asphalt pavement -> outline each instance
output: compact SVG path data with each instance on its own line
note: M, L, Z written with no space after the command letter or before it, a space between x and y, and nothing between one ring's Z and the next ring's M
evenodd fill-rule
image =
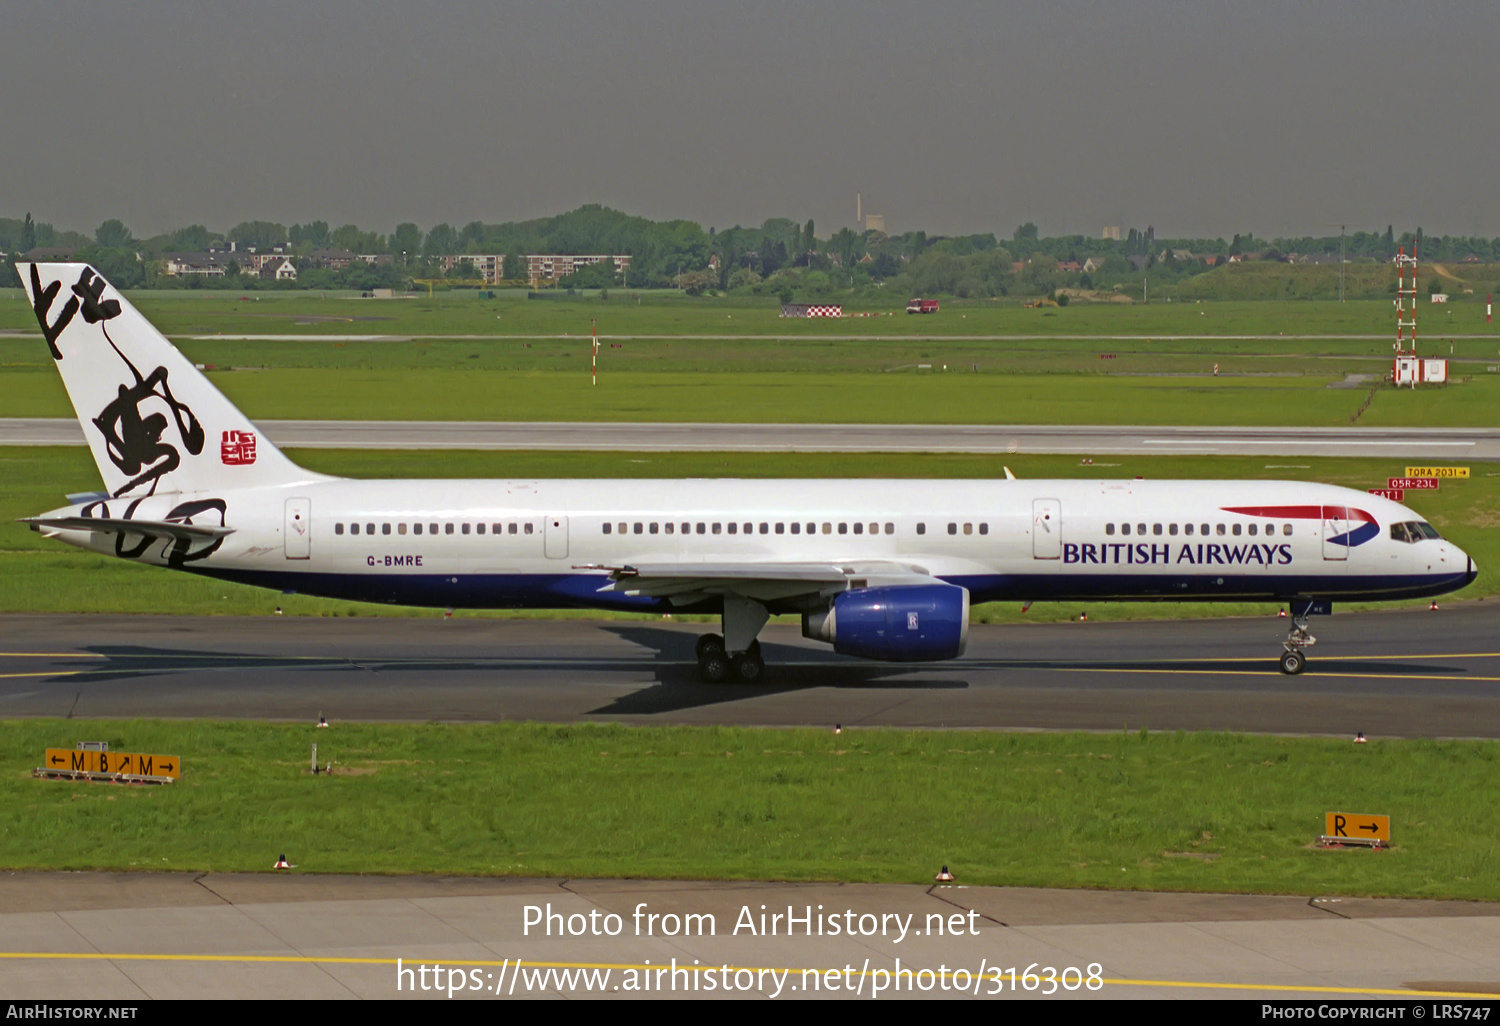
M222 719L422 721L614 721L631 723L999 729L1212 730L1380 737L1500 737L1500 603L1479 601L1440 608L1317 616L1308 670L1297 678L1282 675L1275 664L1289 620L1273 617L973 626L964 658L929 664L884 664L838 656L787 624L771 624L761 637L769 672L763 685L701 684L695 677L693 642L710 625L658 620L545 620L482 618L246 618L21 614L0 618L0 717L205 717Z
M267 420L258 425L277 446L288 448L553 450L562 451L858 452L1051 453L1090 455L1227 455L1377 457L1455 462L1500 460L1500 428L1434 428L1123 426L947 425L503 422L428 422ZM85 445L83 430L76 420L52 418L0 418L0 445Z

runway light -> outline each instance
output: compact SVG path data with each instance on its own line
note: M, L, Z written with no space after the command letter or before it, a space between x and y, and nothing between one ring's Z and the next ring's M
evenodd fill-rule
M1437 611L1439 608L1438 604L1434 599L1430 606L1430 611Z
M291 868L287 861L284 853L279 856L279 857L273 868L278 869L287 869Z
M1367 740L1362 731L1358 731L1354 739L1354 743L1359 744L1367 743Z
M842 733L842 724L836 724L833 732L837 735Z
M283 609L278 605L275 609L274 615L283 615Z
M318 728L328 728L329 726L325 716L320 715L317 725Z
M1278 618L1284 618L1288 615L1286 609L1279 609L1278 612Z
M1087 622L1088 619L1086 611L1080 613L1079 622Z
M943 865L934 879L938 882L950 882L955 879L946 865Z

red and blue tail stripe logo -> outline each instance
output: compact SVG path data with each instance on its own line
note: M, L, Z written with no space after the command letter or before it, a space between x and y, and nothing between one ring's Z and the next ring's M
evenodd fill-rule
M1310 520L1322 523L1326 542L1352 548L1370 541L1379 534L1380 528L1373 515L1361 509L1342 506L1297 505L1292 506L1220 507L1225 512L1282 520Z

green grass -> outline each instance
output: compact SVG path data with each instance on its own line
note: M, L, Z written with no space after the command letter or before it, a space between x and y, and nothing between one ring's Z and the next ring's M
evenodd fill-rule
M1404 472L1403 462L1371 459L1210 457L1112 457L1087 467L1071 456L1010 455L661 453L303 450L290 454L301 464L319 472L362 478L476 478L885 477L923 479L1003 477L1005 464L1026 478L1131 478L1290 479L1328 482L1363 490ZM287 615L441 615L435 611L331 601L229 584L91 554L45 539L14 521L59 507L67 494L101 487L90 454L85 448L0 447L0 611L243 615L271 613L279 605ZM1473 556L1481 569L1479 578L1456 597L1475 598L1500 592L1500 470L1478 463L1468 481L1444 481L1439 492L1407 494L1407 503ZM1092 620L1266 613L1268 605L1184 603L1041 604L1024 615L1030 621L1071 619L1084 607ZM975 622L1013 622L1023 618L1017 606L993 604L975 608ZM463 615L605 616L601 613L485 613Z
M415 373L399 369L281 369L211 373L216 385L252 419L305 419L716 422L772 423L1133 424L1231 426L1350 426L1369 389L1327 387L1343 377L1319 367L1305 377L1133 377L1075 374L1000 374L963 372L953 363L949 373L740 372L605 371L597 387L589 387L587 360L579 359L576 373L441 369ZM1479 426L1491 424L1500 401L1500 374L1484 374L1446 388L1402 390L1382 386L1358 424L1381 426ZM50 369L0 371L0 417L71 417L73 412L56 374Z
M4 723L0 865L6 868L264 871L281 852L303 872L927 882L944 863L966 884L1500 899L1493 817L1500 749L1494 742L1377 741L1361 747L1342 741L1205 734L1108 734L784 730L609 726L335 724L332 729L253 723L28 720ZM108 740L112 749L179 755L184 777L171 787L139 788L32 780L29 774L48 746L71 747L79 740ZM1327 811L1391 814L1395 847L1384 853L1312 850ZM306 771L313 742L339 773L315 778Z
M1186 285L1167 287L1167 295L1187 300L1146 304L1076 303L1065 308L1022 309L1020 297L997 300L945 300L939 315L911 316L904 314L905 295L880 296L844 302L846 312L888 315L825 320L780 318L776 299L740 297L691 297L673 292L632 295L613 291L607 301L595 296L528 301L521 292L499 292L494 300L478 299L474 292L455 292L429 299L372 300L308 293L248 293L248 301L224 294L136 292L130 300L168 335L258 334L373 335L471 334L518 337L588 334L593 319L602 334L672 337L701 334L825 338L833 336L1080 334L1086 335L1235 334L1395 334L1393 315L1389 300L1330 301L1297 299L1297 286L1289 298L1197 302ZM1474 295L1456 294L1450 307L1438 313L1423 308L1419 316L1425 334L1447 330L1500 336L1500 325L1484 323L1483 287ZM38 330L35 318L18 289L0 293L0 329ZM1253 272L1321 281L1328 271L1305 272L1271 265ZM1390 269L1374 269L1393 278ZM1326 284L1314 288L1326 296Z

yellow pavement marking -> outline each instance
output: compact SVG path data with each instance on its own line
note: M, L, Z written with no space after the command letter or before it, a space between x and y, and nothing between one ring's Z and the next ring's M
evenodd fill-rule
M1287 676L1276 670L1207 670L1154 668L1048 666L1035 668L1061 672L1099 673L1114 674L1201 674L1280 677ZM1500 682L1500 676L1474 676L1466 674L1401 674L1359 673L1328 670L1303 672L1299 677L1345 678L1383 680L1435 680L1461 682Z
M119 953L0 952L0 959L130 961L241 963L342 964L396 966L399 959L384 957ZM1233 983L1229 982L1101 978L1102 984L1110 986L1158 987L1320 994L1368 994L1405 997L1459 997L1493 999L1494 993L1419 991L1402 988L1365 988L1310 985ZM438 965L515 969L521 966L538 969L587 969L649 972L664 969L661 965L622 963L587 963L530 961L522 959L474 960L441 958L415 959L402 957L399 962L413 966ZM731 969L782 974L811 972L819 975L830 971L868 977L888 970L750 967L727 962ZM719 971L720 965L677 965L677 969L693 972ZM971 970L949 970L935 973L950 979L962 971L973 977ZM980 983L994 983L987 975Z
M89 671L55 671L0 674L0 679L28 678L37 677L58 677L83 674Z

